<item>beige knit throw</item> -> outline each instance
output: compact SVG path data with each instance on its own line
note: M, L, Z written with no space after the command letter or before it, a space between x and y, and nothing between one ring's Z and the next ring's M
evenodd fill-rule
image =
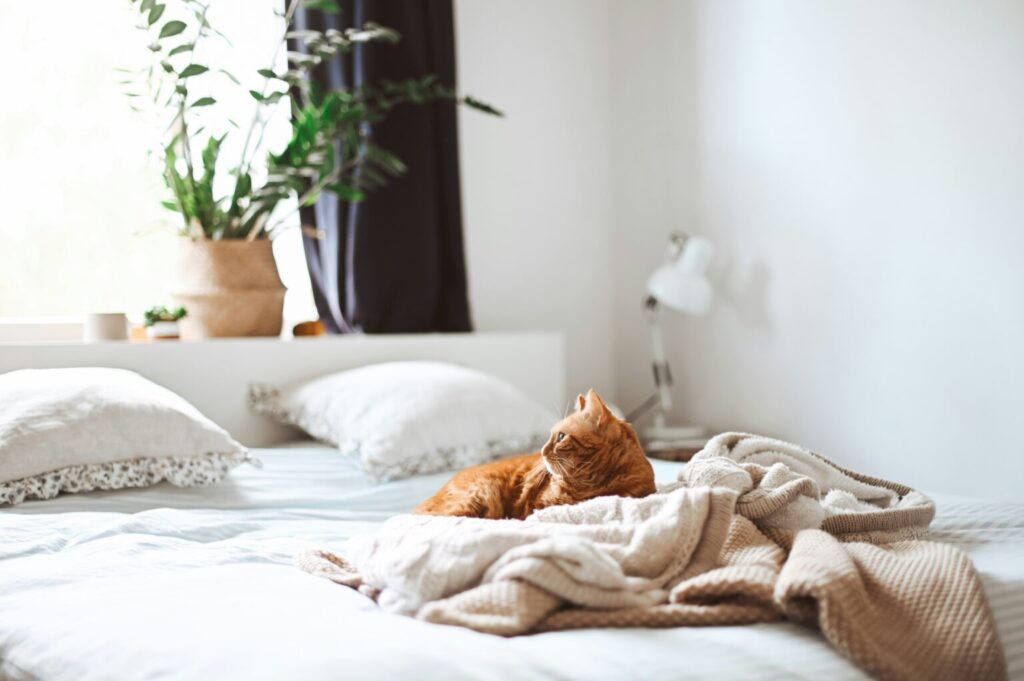
M656 627L737 624L787 619L816 624L835 649L878 678L947 680L1006 679L1005 662L987 602L972 564L960 550L924 539L935 510L929 498L904 486L844 470L820 456L792 444L752 435L725 433L714 438L681 472L679 481L642 500L610 497L539 511L523 522L403 515L390 519L377 533L352 538L340 556L323 550L299 556L298 566L374 597L383 610L493 634L514 635L582 627Z

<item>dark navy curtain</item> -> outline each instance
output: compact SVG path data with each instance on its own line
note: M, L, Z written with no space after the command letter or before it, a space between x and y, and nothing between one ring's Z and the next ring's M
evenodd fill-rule
M372 127L373 142L403 159L409 170L359 203L346 203L325 192L317 204L301 211L302 222L319 230L321 237L304 236L304 247L317 308L330 333L388 333L471 331L463 248L455 104L437 103L428 106L399 106L387 121ZM397 30L403 38L395 45L383 43L357 47L354 52L319 68L314 77L322 87L338 88L351 84L436 75L441 82L456 85L453 0L347 0L339 16L298 8L295 28L320 30L362 25L369 20Z

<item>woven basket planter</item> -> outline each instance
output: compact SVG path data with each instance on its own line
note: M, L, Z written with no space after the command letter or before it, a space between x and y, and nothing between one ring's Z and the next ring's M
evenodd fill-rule
M180 245L171 296L175 304L186 307L187 316L179 322L182 340L194 340L213 337L276 336L281 333L283 304L286 289L281 282L269 240L197 240L183 239Z

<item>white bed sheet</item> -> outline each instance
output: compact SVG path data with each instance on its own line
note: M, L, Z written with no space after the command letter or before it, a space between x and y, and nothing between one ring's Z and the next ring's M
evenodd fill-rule
M739 627L570 631L507 639L380 613L370 601L354 592L298 571L291 564L296 552L311 547L338 547L348 535L369 530L393 514L407 511L438 488L448 475L427 476L372 486L353 464L331 448L305 444L258 452L265 468L240 467L223 483L212 488L178 489L165 484L140 490L71 495L0 511L0 679L63 681L155 679L560 679L862 679L869 678L835 653L809 628L785 623ZM1024 679L1024 504L995 503L940 497L936 536L962 545L975 561L992 601L1014 679ZM659 481L673 480L679 465L655 462Z

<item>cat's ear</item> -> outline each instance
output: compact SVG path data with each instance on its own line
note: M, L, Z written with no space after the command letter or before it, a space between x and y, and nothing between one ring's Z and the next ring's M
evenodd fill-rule
M597 416L597 422L600 423L607 417L614 417L614 415L609 409L598 394L591 388L586 397L586 409Z
M599 395L592 389L590 389L586 397L586 401L589 407L589 408L605 412L609 411L607 407Z
M586 407L586 401L583 395L579 394L577 397L577 412L584 410Z

